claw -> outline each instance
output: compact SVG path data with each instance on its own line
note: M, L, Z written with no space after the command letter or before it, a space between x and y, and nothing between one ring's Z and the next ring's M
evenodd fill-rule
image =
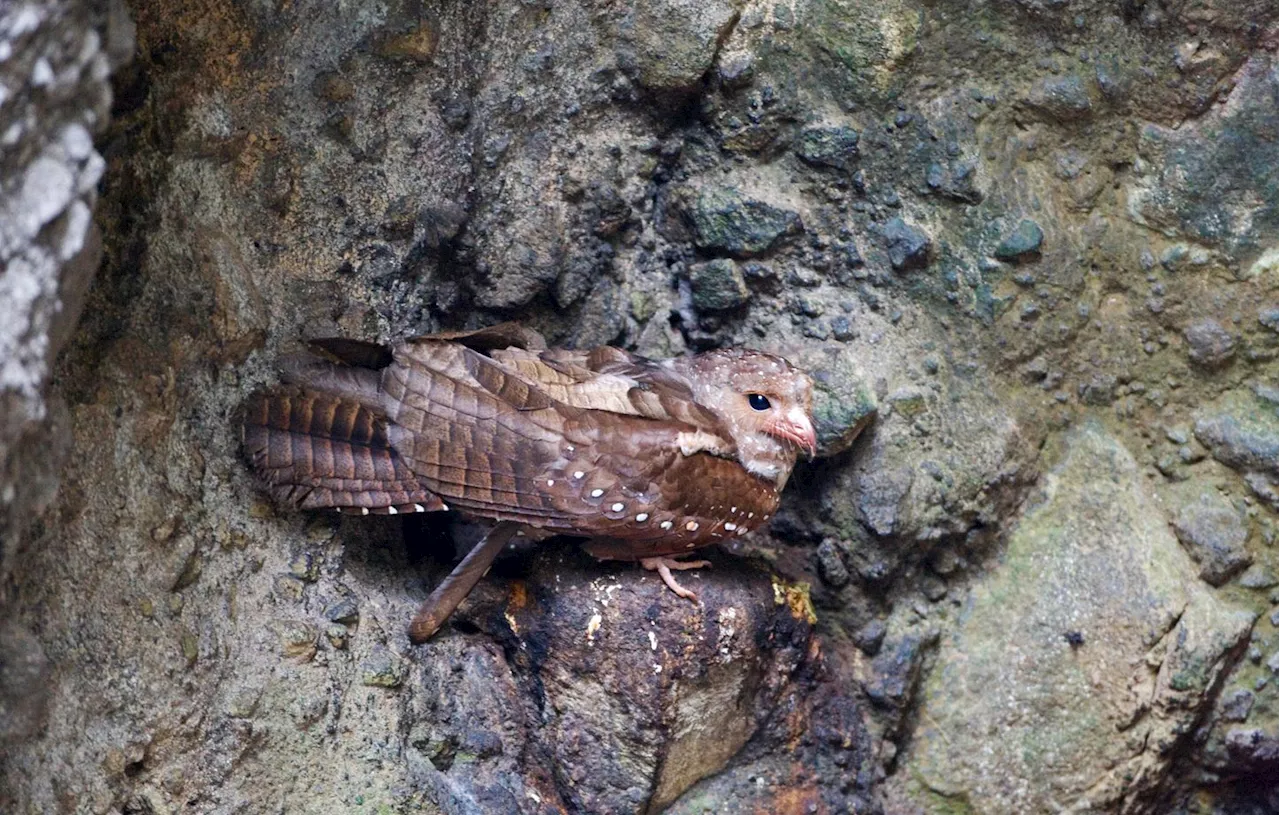
M686 561L681 561L668 557L651 557L640 559L640 565L647 570L657 571L665 584L673 593L682 598L697 602L697 594L681 586L672 574L670 569L686 570L712 566L708 560Z

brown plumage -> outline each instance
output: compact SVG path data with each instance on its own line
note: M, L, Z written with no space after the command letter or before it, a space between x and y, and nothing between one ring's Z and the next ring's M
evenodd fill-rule
M283 386L250 397L242 426L245 453L276 499L305 509L332 508L349 513L398 513L452 509L500 523L430 598L410 630L413 641L426 640L460 602L516 529L588 538L587 550L601 558L636 560L658 571L675 593L692 598L668 570L700 565L670 559L705 545L745 534L770 519L801 448L814 451L810 379L779 357L747 350L724 350L655 362L609 346L585 351L547 349L540 335L510 323L486 329L413 338L389 348L342 339L312 342L312 355L290 361Z

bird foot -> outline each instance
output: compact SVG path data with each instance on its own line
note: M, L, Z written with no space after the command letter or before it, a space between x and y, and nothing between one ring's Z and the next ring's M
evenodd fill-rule
M639 560L642 567L651 571L657 571L667 587L679 597L695 602L698 595L680 585L672 574L670 569L686 570L712 566L708 560L681 561L668 557L650 557Z

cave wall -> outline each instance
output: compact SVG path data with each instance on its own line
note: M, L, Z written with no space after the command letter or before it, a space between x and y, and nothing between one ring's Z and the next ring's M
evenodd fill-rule
M913 2L379 3L137 2L29 2L0 9L0 766L0 810L20 812L975 812L1274 812L1276 752L1277 210L1276 8L1259 2ZM782 353L814 374L824 457L800 466L775 521L697 578L702 604L680 602L632 565L596 563L568 546L529 547L504 560L440 638L412 648L403 625L473 530L458 521L308 516L272 506L239 462L234 409L303 338L340 335L379 340L519 318L561 345L617 344L656 357L740 344Z

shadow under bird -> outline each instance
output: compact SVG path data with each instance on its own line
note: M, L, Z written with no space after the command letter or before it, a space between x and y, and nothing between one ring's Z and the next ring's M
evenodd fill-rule
M250 396L243 411L242 439L249 464L278 502L304 509L334 509L347 514L392 514L452 510L497 523L429 597L410 624L409 639L420 644L436 632L518 531L535 538L563 534L586 538L585 549L599 558L639 561L681 597L696 599L670 572L708 564L675 559L698 548L750 532L771 519L801 449L814 454L811 379L779 356L751 350L725 349L664 360L650 360L610 346L587 350L549 349L538 333L510 322L476 331L442 333L408 339L389 347L345 339L312 340L309 353L286 363L282 385Z

